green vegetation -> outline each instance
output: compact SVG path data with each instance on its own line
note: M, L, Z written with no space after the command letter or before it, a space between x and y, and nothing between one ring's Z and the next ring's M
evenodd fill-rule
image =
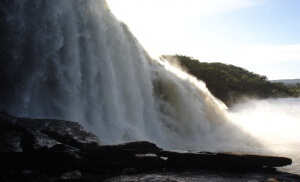
M170 56L165 56L162 57L170 62L174 61L178 61L180 65L190 73L200 80L202 80L206 83L207 87L211 92L215 96L221 100L229 106L235 102L242 97L246 96L247 97L265 98L272 97L292 97L299 96L300 90L299 85L293 86L287 86L282 83L278 82L273 83L267 80L266 76L262 76L246 70L237 66L220 63L212 63L200 62L200 61L187 56L178 55Z

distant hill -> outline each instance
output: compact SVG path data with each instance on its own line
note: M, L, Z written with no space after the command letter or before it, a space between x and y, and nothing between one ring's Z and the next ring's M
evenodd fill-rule
M274 83L275 82L280 82L285 84L286 85L295 85L300 84L300 79L282 79L278 80L271 80L269 81Z
M282 82L272 82L268 81L266 77L257 74L236 66L220 63L212 63L202 62L196 59L187 56L177 55L166 55L162 57L170 62L179 62L179 64L191 74L200 80L203 80L206 84L207 88L210 90L213 95L223 101L228 107L244 96L249 97L261 98L276 97L286 97L299 96L300 91L300 87L284 85Z

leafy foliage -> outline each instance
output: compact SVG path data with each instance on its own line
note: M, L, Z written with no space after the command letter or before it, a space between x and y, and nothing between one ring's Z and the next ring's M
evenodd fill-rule
M171 62L176 61L191 74L200 80L202 80L206 83L207 87L211 92L215 96L221 100L229 106L243 96L252 97L264 98L271 97L280 97L299 96L299 87L295 86L287 86L280 82L272 83L268 81L266 76L262 76L233 65L231 65L215 62L217 63L211 63L201 62L188 56L176 55L171 56L166 54L163 58Z

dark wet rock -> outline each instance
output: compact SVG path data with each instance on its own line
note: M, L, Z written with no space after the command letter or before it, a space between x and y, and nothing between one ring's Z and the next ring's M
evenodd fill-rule
M4 112L1 112L0 115L0 153L3 152L22 152L23 150L21 146L22 145L21 142L20 131L14 125L16 118L13 117Z
M76 149L91 148L100 145L99 139L94 135L84 130L84 128L78 123L69 121L46 119L17 118L8 114L4 112L0 112L0 153L5 152L31 152L36 149L45 148L51 148L58 145L64 145L69 146Z
M40 151L35 152L31 153L10 152L0 154L0 170L3 171L27 170L50 171L63 171L61 172L68 171L78 169L83 169L87 167L88 161L82 156L74 152L66 152Z
M3 152L21 152L23 151L21 147L21 139L18 133L12 128L6 127L2 127L4 128L0 128L0 151Z
M63 152L74 151L78 151L78 149L70 146L68 145L61 144L57 144L53 146L48 150L52 151Z
M166 151L147 141L140 141L115 145L100 145L99 139L94 135L84 130L80 124L73 122L60 120L42 119L18 118L2 112L0 114L0 181L31 181L54 182L58 181L87 182L101 181L107 179L111 179L116 182L125 178L113 178L120 175L132 175L132 180L136 175L151 174L162 174L160 179L169 179L168 174L175 175L174 179L182 181L176 174L194 170L195 175L204 175L195 171L204 170L208 170L213 174L217 174L221 171L228 175L229 171L246 174L254 169L258 173L269 178L263 178L264 180L274 178L279 179L284 175L286 181L292 181L299 178L299 176L288 176L284 173L280 174L275 171L267 171L266 168L272 168L291 164L291 160L283 157L262 156L252 155L220 153L198 152L184 152ZM148 178L145 176L141 178L137 177L137 181ZM248 177L243 175L242 180ZM206 179L206 172L203 179Z
M81 178L82 177L82 173L80 171L76 170L77 171L72 171L62 174L61 177L62 180L77 180Z
M135 141L137 142L133 142L115 145L108 145L98 146L90 149L84 150L82 150L87 152L89 156L103 160L107 160L108 156L116 159L121 158L130 158L134 156L136 154L148 154L150 153L155 154L160 151L163 150L154 144L146 141Z
M128 175L137 174L138 172L138 170L134 168L125 168L122 172L121 174L124 175Z
M135 168L139 169L141 171L163 171L164 169L164 165L165 161L160 157L154 154L136 154L135 157L134 164Z
M163 163L162 159L158 156L154 155L155 156L144 155L147 154L156 153L162 150L152 143L144 141L140 141L138 142L134 142L116 145L112 145L100 146L93 148L95 149L84 150L83 154L87 157L90 158L94 167L100 167L110 171L116 171L120 172L127 168L134 168L140 171L153 171L162 170Z
M97 147L96 149L89 151L85 151L84 155L88 158L89 158L91 162L91 166L94 168L102 169L103 171L112 172L120 172L124 169L130 167L134 166L133 165L132 163L134 159L134 155L128 152L118 148L107 146L100 146L102 147Z
M166 169L185 169L183 168L191 169L200 169L223 170L235 170L239 171L246 170L253 170L268 169L276 167L280 167L292 164L292 160L288 158L283 157L269 156L251 155L247 154L227 153L221 153L199 152L192 153L182 152L160 151L158 155L169 158L166 161Z
M154 144L147 141L135 141L137 142L132 142L123 144L115 145L113 146L122 149L134 154L142 154L153 153L157 153L157 152L162 150L162 149L158 147Z
M186 172L182 171L171 172L155 173L145 173L141 174L123 175L113 177L104 181L107 182L138 182L145 181L156 182L160 181L167 182L211 182L209 181L220 182L265 182L269 180L284 181L296 182L300 181L300 177L296 175L288 176L288 177L281 173L273 173L275 172L269 173L268 172L262 173L238 173L240 174L230 172L226 172L218 171L218 172L203 170L199 170L197 171Z

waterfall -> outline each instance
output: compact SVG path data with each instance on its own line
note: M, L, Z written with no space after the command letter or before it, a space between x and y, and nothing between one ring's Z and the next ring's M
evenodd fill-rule
M225 145L231 146L228 142L234 140L242 135L228 122L223 105L213 97L202 82L162 60L152 60L125 25L121 23L113 16L104 0L62 0L58 1L48 0L35 1L29 0L2 0L0 4L0 26L0 52L1 59L0 68L0 109L19 116L42 118L53 118L77 121L99 136L103 143L110 144L138 140L149 140L167 148L180 148L191 149L198 148L212 150Z

